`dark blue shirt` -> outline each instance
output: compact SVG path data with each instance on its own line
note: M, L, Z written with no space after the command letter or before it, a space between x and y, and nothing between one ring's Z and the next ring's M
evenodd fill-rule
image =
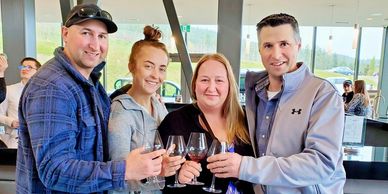
M265 84L261 85L256 85L255 89L258 100L256 111L256 132L255 130L256 136L256 152L260 158L260 156L265 156L267 148L268 142L270 136L272 125L277 107L281 93L276 94L272 99L268 100L267 87L269 83L265 81Z
M99 72L91 72L90 81L81 75L71 64L60 46L54 53L55 57L47 62L31 79L25 87L20 101L19 112L19 119L20 125L16 175L17 193L82 193L101 192L105 190L123 188L125 183L124 179L125 173L125 161L112 161L106 162L108 153L106 137L110 103L105 91L98 81ZM102 62L95 70L104 65Z

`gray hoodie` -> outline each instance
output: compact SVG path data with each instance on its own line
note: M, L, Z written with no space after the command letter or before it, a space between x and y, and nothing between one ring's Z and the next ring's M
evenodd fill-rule
M154 115L151 115L128 94L125 94L115 97L112 103L108 127L109 129L108 135L109 147L109 152L111 160L125 160L129 152L144 145L148 141L152 141L154 138L155 131L168 112L164 105L155 97L151 97ZM135 191L141 191L141 193L162 193L156 185L150 185L146 186L139 181L127 181L127 191L113 191L110 193L127 193Z

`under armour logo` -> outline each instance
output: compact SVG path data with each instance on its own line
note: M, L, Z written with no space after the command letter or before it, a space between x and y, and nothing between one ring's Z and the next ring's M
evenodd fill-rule
M293 109L292 110L292 114L298 113L296 114L301 114L302 109L297 109L299 110Z

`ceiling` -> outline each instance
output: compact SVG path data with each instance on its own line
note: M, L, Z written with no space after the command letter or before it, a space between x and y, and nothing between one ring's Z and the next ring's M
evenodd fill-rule
M243 24L254 25L267 15L275 13L287 13L295 16L299 22L301 26L352 26L357 22L363 27L374 27L388 26L388 0L269 0L244 0ZM120 23L161 24L168 23L162 0L98 0L99 6L110 12L115 22ZM181 24L216 24L217 20L217 12L218 0L174 0L175 7ZM36 17L38 22L57 22L61 20L60 12L59 1L47 0L36 0Z

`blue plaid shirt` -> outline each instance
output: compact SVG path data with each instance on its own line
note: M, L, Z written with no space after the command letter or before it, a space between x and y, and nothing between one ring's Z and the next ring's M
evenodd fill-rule
M85 79L71 64L63 52L63 48L59 47L54 52L55 57L45 64L26 85L21 98L19 108L19 119L20 125L16 175L17 193L84 193L101 192L105 190L123 188L125 184L124 178L125 174L125 161L112 161L106 162L108 151L106 137L110 103L105 91L98 81L99 75L98 69L101 70L105 63L103 63L96 67L89 80Z

